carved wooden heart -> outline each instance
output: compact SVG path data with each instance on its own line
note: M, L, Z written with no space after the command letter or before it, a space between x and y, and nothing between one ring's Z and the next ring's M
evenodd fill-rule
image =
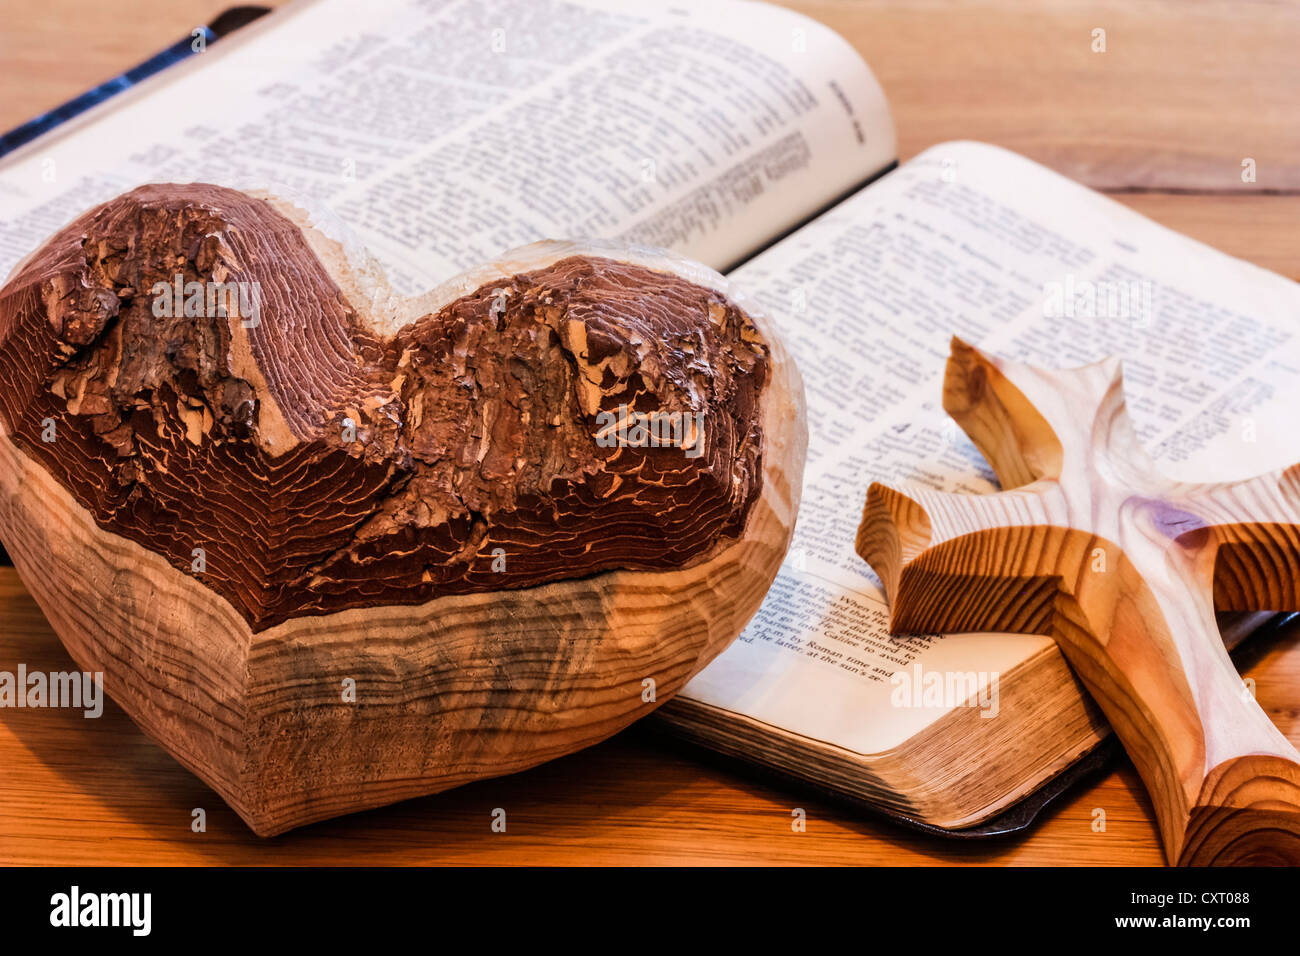
M314 227L303 210L274 198L200 184L144 186L83 215L18 266L0 293L0 534L21 575L80 668L103 672L106 690L149 735L219 792L259 835L525 768L601 740L665 701L732 640L757 608L786 551L798 506L806 437L801 379L771 327L712 271L652 250L545 243L524 248L414 299L395 298L370 262Z

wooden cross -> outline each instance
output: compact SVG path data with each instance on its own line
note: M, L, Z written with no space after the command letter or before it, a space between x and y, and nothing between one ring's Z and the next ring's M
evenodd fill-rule
M1052 635L1123 743L1150 792L1168 860L1178 864L1300 864L1300 754L1267 718L1235 670L1220 639L1214 611L1300 610L1300 465L1238 482L1210 484L1180 483L1163 478L1141 445L1126 410L1118 359L1069 370L1046 370L992 358L954 338L944 384L944 406L990 462L1004 490L981 496L912 489L904 493L875 482L869 491L856 548L880 575L890 599L893 632L1016 632Z

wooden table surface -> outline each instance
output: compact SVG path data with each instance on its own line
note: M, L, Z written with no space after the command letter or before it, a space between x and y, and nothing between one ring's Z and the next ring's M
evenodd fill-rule
M268 841L257 840L208 788L174 763L109 702L101 719L87 720L77 711L0 709L0 862L36 864L174 864L597 863L650 864L1159 864L1162 860L1151 812L1136 775L1127 764L1064 799L1026 836L993 842L957 843L917 835L714 764L637 726L602 745L525 773L317 825ZM904 159L938 141L970 137L1008 146L1119 199L1161 223L1296 280L1300 276L1300 7L1291 3L1202 0L1124 3L789 0L851 39L872 65L891 99ZM11 127L146 58L221 11L220 0L136 0L130 6L73 0L0 0L0 129ZM74 666L12 570L0 568L0 670L66 670ZM1294 743L1300 738L1300 629L1268 639L1247 674L1256 680L1259 701ZM791 832L791 809L807 810L807 832ZM1257 161L1257 182L1239 180L1244 157ZM207 810L207 832L190 830L195 807ZM1106 53L1091 52L1093 29L1106 30ZM507 811L506 833L490 829L494 808ZM1106 832L1091 829L1096 807L1106 811Z

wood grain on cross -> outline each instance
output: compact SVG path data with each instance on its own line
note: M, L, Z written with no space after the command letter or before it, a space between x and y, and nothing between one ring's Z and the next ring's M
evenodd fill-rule
M881 577L891 602L891 629L901 633L997 631L1051 635L1099 704L1132 758L1152 797L1167 857L1178 864L1300 864L1300 755L1268 719L1234 669L1220 639L1214 611L1300 609L1300 465L1238 482L1207 484L1180 483L1162 476L1140 443L1125 407L1119 361L1113 359L1071 370L1046 370L992 358L954 338L944 386L944 406L990 462L1004 490L981 496L871 485L856 546Z

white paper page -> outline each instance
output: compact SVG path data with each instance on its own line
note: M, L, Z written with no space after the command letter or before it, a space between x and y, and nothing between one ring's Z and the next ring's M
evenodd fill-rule
M543 238L620 237L662 245L720 268L745 257L894 160L894 129L880 88L857 53L838 35L805 17L765 4L726 0L677 4L604 0L366 0L319 0L278 13L179 65L68 135L53 134L0 164L0 276L61 225L95 204L146 181L207 181L239 187L269 186L325 201L382 262L398 292L413 294L517 245Z
M1014 634L891 639L879 582L852 547L870 481L922 483L951 490L986 492L997 488L988 465L939 405L949 338L954 333L995 354L1048 366L1069 367L1117 353L1124 357L1129 408L1145 443L1170 476L1196 481L1235 479L1300 460L1300 433L1289 422L1300 399L1300 285L1187 239L1016 154L981 144L953 143L929 149L731 275L775 316L800 366L807 389L810 444L803 502L790 557L764 605L741 638L683 690L684 695L865 754L895 747L948 709L893 706L894 672L973 672L987 682L1050 643L1046 638ZM1086 290L1116 294L1089 310ZM1064 314L1068 288L1074 315Z

